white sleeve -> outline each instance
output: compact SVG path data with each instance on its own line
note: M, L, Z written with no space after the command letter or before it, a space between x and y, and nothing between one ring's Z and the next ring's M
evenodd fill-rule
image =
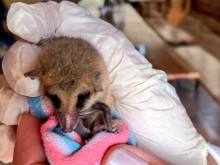
M166 75L163 71L152 69L151 65L140 53L136 51L134 47L128 39L119 31L107 23L99 19L94 17L86 10L73 3L66 1L62 1L59 5L54 5L57 10L57 21L53 24L56 31L54 36L59 36L80 37L85 39L92 43L101 53L106 63L109 74L111 86L111 92L115 100L113 108L128 122L132 130L140 143L140 147L151 151L156 155L171 164L182 165L205 165L207 153L205 145L205 141L201 135L199 135L192 124L173 87L167 82ZM37 6L36 4L34 10L34 15L29 14L27 18L27 11L32 10L31 5L22 5L24 19L26 19L25 25L25 29L29 29L27 34L21 30L23 39L34 43L44 38L48 34L44 31L39 33L32 26L33 22L38 26L38 21L29 22L28 19L32 20L36 19L37 11L42 11L36 9L44 4ZM22 24L9 24L9 28L13 33L17 28L24 27L22 19L19 15ZM51 27L50 20L44 22L44 29ZM16 3L9 9L9 16L14 7L20 8ZM11 15L8 19L16 20L17 15ZM36 34L31 37L24 37L30 35L30 33ZM16 34L21 32L16 31Z

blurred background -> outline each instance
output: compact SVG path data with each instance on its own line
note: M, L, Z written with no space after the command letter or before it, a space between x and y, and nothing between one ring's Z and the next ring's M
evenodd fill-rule
M220 0L214 0L210 1L208 0L72 0L81 6L88 9L93 15L102 19L108 22L123 32L128 39L133 43L135 47L153 66L153 68L166 71L168 82L174 86L186 110L198 132L203 135L206 140L211 143L220 147L220 56ZM10 7L11 3L18 2L17 0L0 0L0 64L5 54L10 47L19 38L9 32L7 26L7 12ZM19 2L24 2L30 4L38 2L40 0L23 0ZM2 69L0 66L0 74L2 74Z

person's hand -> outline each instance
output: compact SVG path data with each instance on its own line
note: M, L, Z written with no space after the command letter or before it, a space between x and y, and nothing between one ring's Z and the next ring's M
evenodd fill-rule
M24 164L33 165L44 165L49 164L44 153L43 144L41 140L40 132L40 128L42 124L37 118L29 114L24 114L21 118L18 128L17 133L17 139L15 147L14 154L13 164L16 165L26 165ZM105 165L117 164L120 165L127 164L125 165L141 163L142 161L142 164L161 165L165 165L167 163L165 163L151 154L137 147L124 144L119 144L121 145L116 145L110 148L104 156L102 164Z
M102 164L105 165L127 165L132 165L137 164L142 165L167 165L165 162L155 156L150 153L149 153L144 150L134 146L124 144L120 144L112 147L107 151L103 159Z
M41 139L40 130L42 124L41 121L34 116L29 114L22 114L21 119L17 129L17 137L14 151L13 164L16 165L41 165L48 164L47 161L45 154L44 155L43 143Z

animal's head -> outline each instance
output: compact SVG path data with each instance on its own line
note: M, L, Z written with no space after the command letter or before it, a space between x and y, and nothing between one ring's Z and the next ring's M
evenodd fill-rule
M51 65L40 60L34 69L24 74L27 77L34 79L39 79L40 83L40 91L41 89L43 103L54 110L56 114L59 123L63 131L68 132L73 131L77 124L80 113L86 112L85 110L89 109L92 104L102 97L103 93L102 82L101 84L102 78L102 74L98 71L91 71L91 73L84 75L70 71L70 68L64 69L66 68L59 69L60 66L49 66Z

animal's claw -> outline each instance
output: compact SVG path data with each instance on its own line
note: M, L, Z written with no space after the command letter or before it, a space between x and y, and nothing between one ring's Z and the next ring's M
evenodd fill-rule
M112 123L112 131L110 132L116 133L120 133L123 129L122 124L117 121L113 120Z

